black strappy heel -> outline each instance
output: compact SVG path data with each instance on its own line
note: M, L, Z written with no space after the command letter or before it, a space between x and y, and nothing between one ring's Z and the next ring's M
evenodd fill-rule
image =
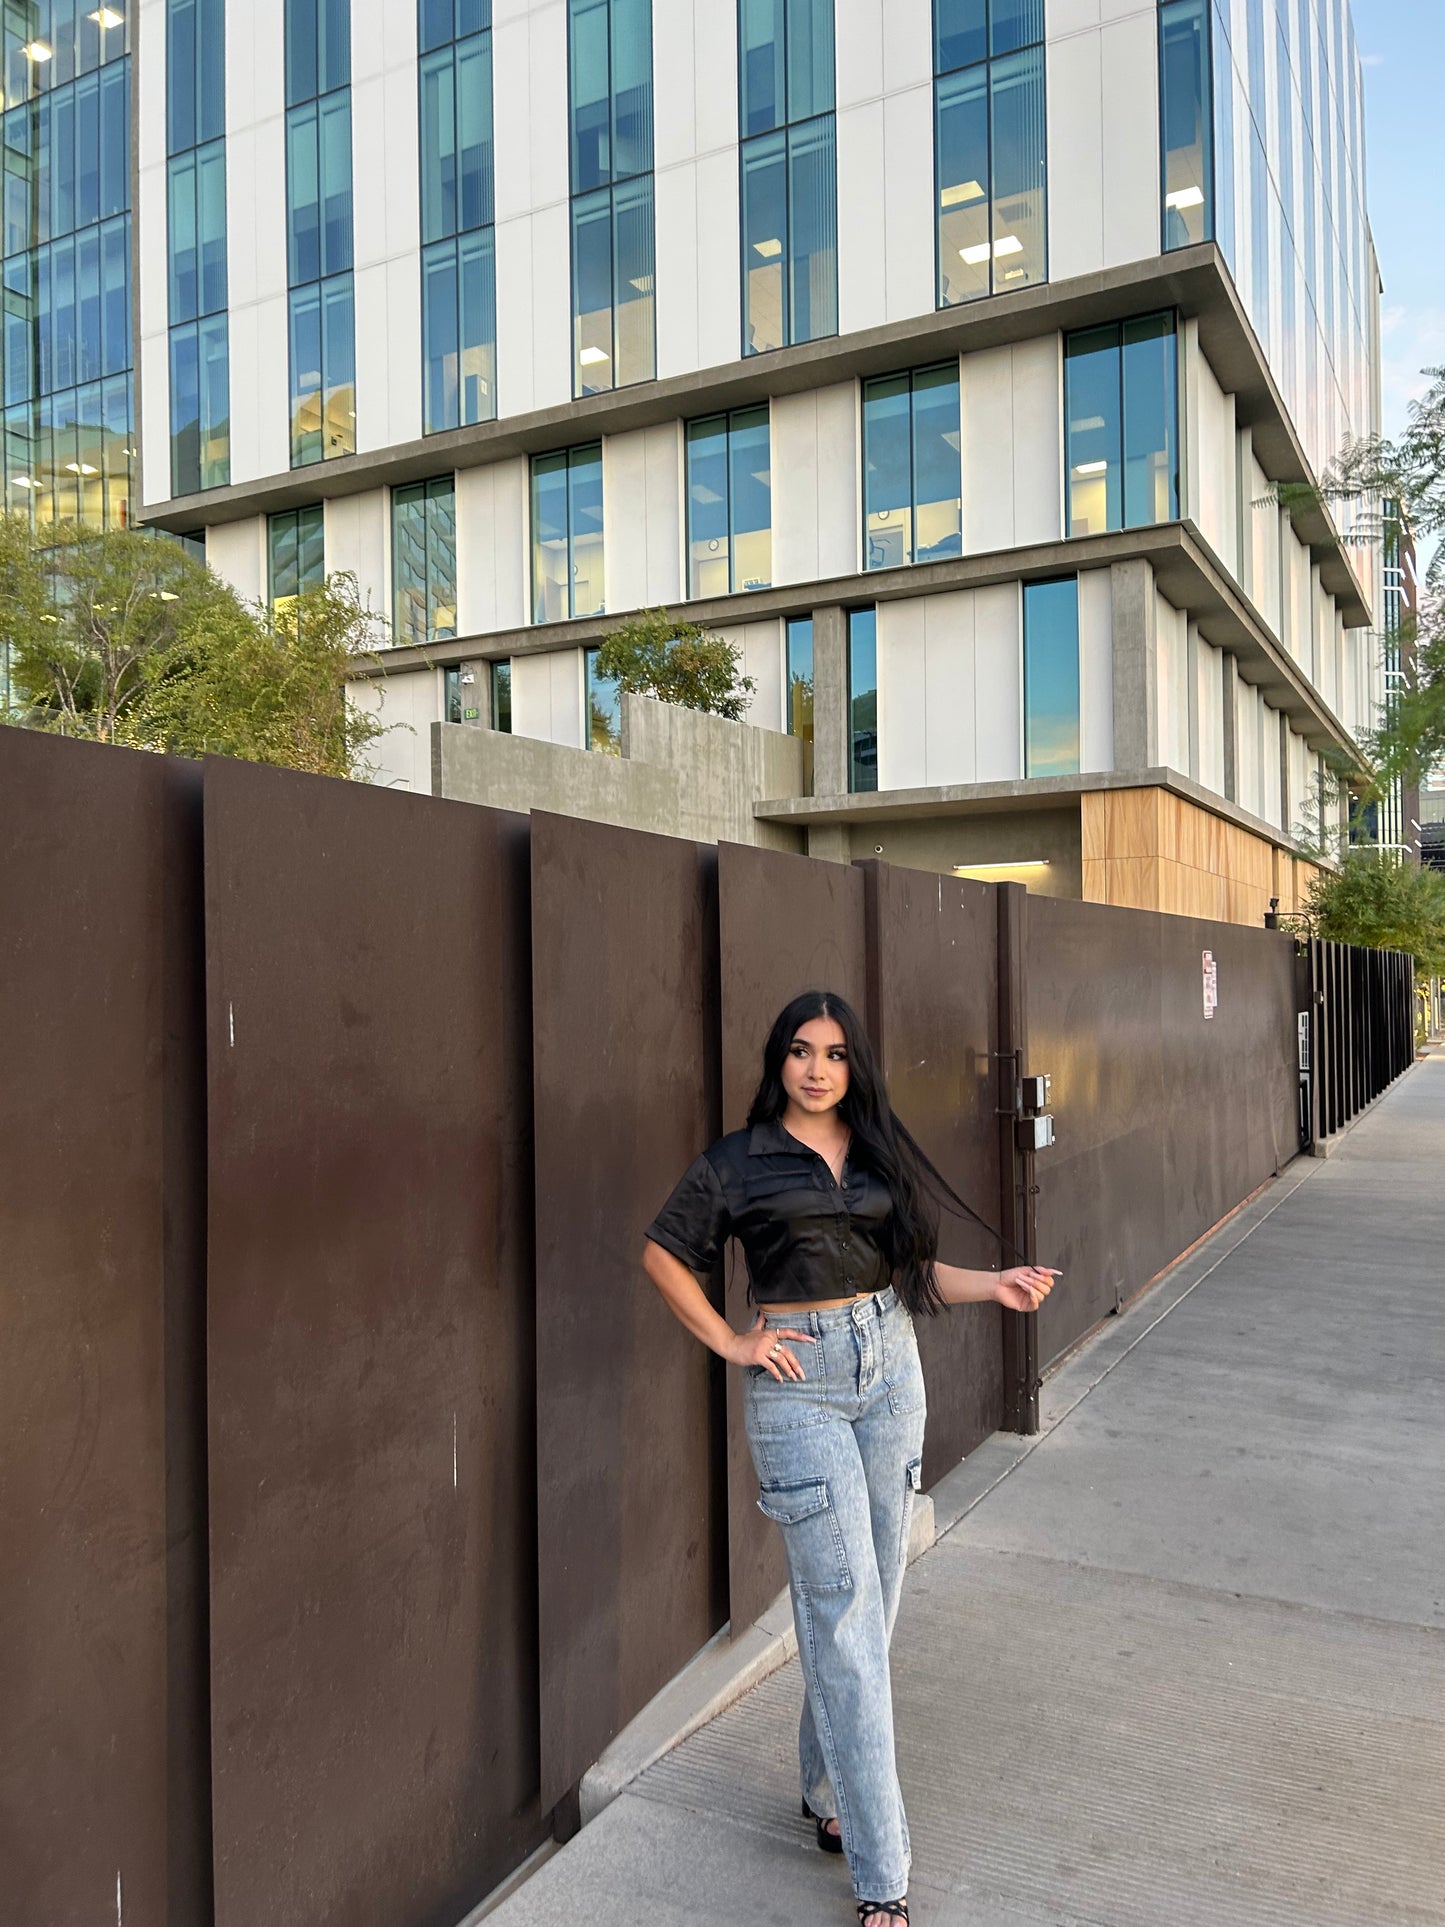
M883 1915L890 1919L907 1923L909 1919L908 1906L906 1898L880 1902L857 1902L857 1911L860 1923L865 1922L869 1915Z
M841 1835L828 1832L828 1820L815 1814L804 1798L801 1803L801 1817L813 1819L815 1826L819 1848L828 1853L841 1854L843 1850Z

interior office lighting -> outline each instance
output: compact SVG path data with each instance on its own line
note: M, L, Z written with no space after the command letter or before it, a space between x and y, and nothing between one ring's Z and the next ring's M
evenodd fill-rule
M1204 199L1202 188L1197 185L1191 185L1168 193L1165 198L1165 206L1170 208L1185 209L1203 205Z
M774 259L782 253L782 244L780 239L774 237L753 243L754 251L766 259Z
M90 477L95 475L99 472L97 468L87 463L70 462L65 465L66 471L83 477Z
M124 20L124 14L107 4L89 13L88 18L99 25L104 31L122 25Z
M38 490L42 487L38 482L28 475L19 475L14 478L15 485L30 490Z
M966 265L975 266L987 261L992 253L995 259L1023 252L1023 242L1015 235L1005 235L993 244L982 242L959 250L960 257Z
M944 188L940 198L942 207L949 207L966 204L983 197L983 188L977 180L972 180Z
M1079 476L1089 476L1106 473L1108 468L1108 462L1105 458L1073 466L1073 473Z
M581 350L579 358L582 365L595 365L610 361L610 356L606 351L597 346L590 346Z
M49 61L53 56L53 49L42 40L36 39L22 46L21 52L29 60L37 64Z
M1051 867L1051 859L1019 859L956 864L952 866L953 874L961 876L975 876L981 873L1011 872L1044 870Z

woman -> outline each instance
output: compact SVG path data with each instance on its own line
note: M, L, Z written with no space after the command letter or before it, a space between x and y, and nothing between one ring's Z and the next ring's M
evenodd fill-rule
M815 1820L820 1846L847 1856L863 1927L906 1921L909 1841L895 1761L888 1648L901 1590L914 1494L919 1487L926 1401L911 1317L952 1304L995 1300L1016 1312L1037 1309L1058 1273L1025 1264L1000 1273L968 1271L937 1262L937 1204L953 1195L894 1114L859 1019L841 998L817 990L798 997L778 1016L765 1046L762 1078L744 1129L725 1136L692 1164L647 1232L644 1268L680 1321L722 1358L743 1368L746 1429L760 1484L759 1505L782 1528L806 1691L799 1736L803 1812ZM749 1333L736 1334L711 1306L698 1280L714 1269L730 1234L743 1244L757 1316Z

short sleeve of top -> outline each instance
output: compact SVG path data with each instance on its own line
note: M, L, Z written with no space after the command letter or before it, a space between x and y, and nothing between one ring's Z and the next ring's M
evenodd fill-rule
M719 1261L731 1229L731 1220L721 1181L706 1153L696 1157L646 1231L646 1236L696 1273L707 1275Z

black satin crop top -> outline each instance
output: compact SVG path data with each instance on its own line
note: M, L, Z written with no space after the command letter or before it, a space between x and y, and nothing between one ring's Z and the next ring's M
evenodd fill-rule
M773 1122L727 1134L692 1163L645 1234L696 1273L707 1275L717 1263L729 1236L736 1236L745 1254L753 1299L762 1304L799 1303L843 1298L885 1288L892 1272L883 1247L883 1233L892 1212L892 1196L883 1180L863 1164L846 1164L840 1185L823 1158Z

